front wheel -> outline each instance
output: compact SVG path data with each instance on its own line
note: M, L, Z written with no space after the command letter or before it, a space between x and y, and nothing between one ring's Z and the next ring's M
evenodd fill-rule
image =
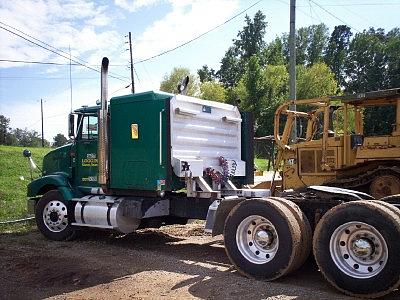
M43 235L49 239L59 241L72 239L75 234L75 230L71 224L73 217L73 210L67 201L66 202L58 190L53 190L44 194L37 204L35 212L35 217L38 228Z
M389 208L374 201L355 201L336 206L326 213L317 225L314 235L313 245L314 255L321 272L332 285L349 295L367 297L379 297L389 293L400 285L400 259L398 252L400 245L400 217L393 208Z

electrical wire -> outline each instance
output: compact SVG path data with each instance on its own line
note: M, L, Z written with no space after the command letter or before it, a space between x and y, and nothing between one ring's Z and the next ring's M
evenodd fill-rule
M259 0L237 14L230 18L224 22L218 25L199 35L195 37L190 40L183 43L171 49L162 52L147 58L141 60L134 63L134 65L142 63L161 56L176 50L184 46L189 44L198 39L215 30L231 21L244 13L256 5L263 1L264 0Z
M47 62L39 61L35 61L19 60L1 59L0 58L0 62L20 63L33 64L53 65L64 66L68 66L71 64L67 63ZM128 66L125 64L111 64L108 66ZM71 65L74 66L80 66L80 65L76 63L72 63ZM98 64L96 65L88 64L88 66L101 66ZM128 78L127 76L126 78Z
M321 6L326 7L339 7L356 6L396 6L400 5L400 3L347 3L345 4L321 4ZM299 7L307 7L307 5L299 5L301 6L296 6Z
M328 10L324 8L324 7L312 0L309 1L313 3L313 4L317 6L324 11L334 18L338 20L352 29L360 33L361 33L361 31L353 27L347 23L346 22L335 15Z
M36 76L38 77L30 76L0 76L0 80L8 80L19 79L23 79L46 80L65 80L70 78L68 77L42 77ZM96 77L75 77L72 79L77 80L82 80L95 79L99 79Z
M69 56L69 57L73 57L82 62L84 63L82 64L88 65L88 62L79 58L79 57L71 55L71 53L69 52L64 51L49 44L43 41L28 34L17 28L5 23L0 21L0 24L2 24L18 32L22 33L22 34L31 38L55 50L63 53ZM117 76L117 77L120 76L124 78L129 78L118 74L115 74L111 72L108 73L113 74ZM101 65L97 65L95 66L99 66Z
M60 53L45 46L39 44L15 32L0 25L0 29L2 29L27 41L39 47L51 52L64 58L70 60L70 58ZM71 59L71 61L81 66L96 72L99 73L101 73L101 71L84 64L79 62L79 61ZM110 74L109 77L111 77L117 79L121 81L125 81L122 78L114 76Z
M68 63L64 63L48 62L34 61L18 60L0 59L0 62L18 63L35 64L52 65L65 66L69 66L70 64ZM78 66L78 64L74 63L75 64L71 64L73 66Z

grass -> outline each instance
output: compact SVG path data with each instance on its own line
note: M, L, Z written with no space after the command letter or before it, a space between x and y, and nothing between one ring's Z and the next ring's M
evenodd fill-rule
M268 164L268 160L266 159L256 158L255 157L254 162L256 166L257 170L262 171L267 171ZM273 169L272 162L269 169L271 170Z
M30 181L30 169L27 159L22 154L24 147L13 147L0 145L0 222L3 221L25 218L27 215L26 196L27 186ZM28 148L32 152L32 156L35 162L40 168L44 155L50 151L50 148ZM33 175L38 176L38 172Z

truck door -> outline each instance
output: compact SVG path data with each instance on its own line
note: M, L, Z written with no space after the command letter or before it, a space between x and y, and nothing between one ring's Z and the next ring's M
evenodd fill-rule
M80 125L76 142L75 180L76 186L84 186L97 187L98 185L97 181L98 169L97 152L98 130L98 119L97 115L82 115L79 121Z

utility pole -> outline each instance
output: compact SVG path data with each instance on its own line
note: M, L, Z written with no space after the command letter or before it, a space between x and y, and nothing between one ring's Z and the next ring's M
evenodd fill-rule
M41 122L42 138L42 147L44 147L44 130L43 115L43 103L42 98L40 102L41 104Z
M296 99L296 47L295 20L296 0L290 0L290 23L289 46L290 57L289 66L290 84L289 88L290 94L290 99L293 104L290 105L290 110L295 111L297 106L294 103ZM295 141L297 137L297 123L295 118L291 135L291 142Z
M130 63L131 79L132 82L131 87L132 93L135 93L134 80L134 74L133 63L132 50L131 33L130 31L129 34L129 38L130 54Z

